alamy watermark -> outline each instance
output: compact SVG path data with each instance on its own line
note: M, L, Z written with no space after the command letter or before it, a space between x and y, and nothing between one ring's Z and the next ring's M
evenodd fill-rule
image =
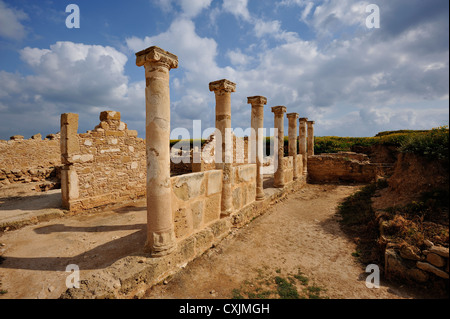
M380 10L377 4L369 4L366 8L366 12L371 14L366 18L366 27L370 29L375 28L380 28Z
M78 265L74 264L71 264L66 267L66 272L70 273L66 278L66 286L68 289L73 288L80 288L80 270Z
M67 17L65 21L66 27L70 29L75 28L80 28L80 10L78 5L74 4L68 4L66 8L65 13L70 13Z
M367 288L371 289L374 288L380 288L380 270L378 265L374 264L369 264L366 268L365 273L371 273L367 276L365 284Z

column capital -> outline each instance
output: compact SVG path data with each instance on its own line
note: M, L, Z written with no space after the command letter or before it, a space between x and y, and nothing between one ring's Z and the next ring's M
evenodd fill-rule
M287 118L297 119L299 116L299 114L297 113L288 113L287 116Z
M247 98L248 100L248 104L255 105L263 105L267 104L267 98L263 96L252 96Z
M308 118L302 117L304 118L299 118L299 122L307 122L308 120Z
M144 65L147 63L157 62L165 64L169 69L178 68L178 57L175 55L156 46L153 46L141 51L136 53L136 65L139 67Z
M307 121L308 124L311 125L315 124L315 121Z
M284 106L276 106L271 108L271 111L276 114L281 114L281 115L287 111L286 107Z
M236 84L226 79L221 79L223 80L220 80L212 82L209 83L209 89L210 91L214 91L216 93L228 93L235 92L236 88Z

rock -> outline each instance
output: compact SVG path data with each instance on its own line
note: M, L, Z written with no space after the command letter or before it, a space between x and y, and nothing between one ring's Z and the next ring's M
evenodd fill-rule
M430 272L442 278L447 279L449 278L449 275L445 272L430 264L425 262L422 262L418 261L416 265L418 266L416 267L425 271Z
M400 256L403 258L411 260L417 260L415 261L421 260L420 256L419 255L420 251L417 247L406 245L402 245L400 248Z
M449 258L449 248L447 248L440 246L434 246L429 249L430 254L431 253L434 253L440 256L444 257Z
M445 259L440 256L434 253L430 252L427 256L427 257L426 261L433 265L437 267L443 267L445 264Z
M11 135L10 140L23 140L24 138L24 136L18 135L13 135L15 136L12 136Z
M425 245L429 248L435 245L430 241L431 240L425 239L424 242Z
M39 133L37 134L36 134L32 136L31 135L31 139L36 140L41 140L42 139L42 135Z

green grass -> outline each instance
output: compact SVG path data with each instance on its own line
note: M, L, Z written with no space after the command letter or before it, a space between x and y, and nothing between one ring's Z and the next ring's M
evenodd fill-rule
M233 299L308 299L306 298L317 299L328 298L320 294L327 290L314 284L310 286L309 283L309 279L298 269L297 274L288 274L284 276L280 275L282 269L274 269L277 275L273 276L273 274L263 272L263 270L257 269L258 275L255 280L245 280L239 289L233 289L231 293Z
M300 297L296 288L293 284L289 282L284 278L278 276L276 277L275 278L275 282L277 286L277 291L281 299L299 299L299 296Z

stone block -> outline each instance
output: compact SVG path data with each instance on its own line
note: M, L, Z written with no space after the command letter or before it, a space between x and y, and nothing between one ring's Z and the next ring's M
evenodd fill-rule
M220 194L215 194L207 197L206 200L205 205L204 220L204 224L211 222L220 218L221 206L221 194L219 193Z
M232 198L233 206L235 210L239 209L241 207L242 199L241 201L242 194L241 187L237 187L233 190L232 194Z
M437 267L441 267L445 266L445 262L444 258L440 256L437 254L430 252L427 256L426 261L433 265Z
M416 265L417 265L417 268L421 269L428 272L435 274L435 275L445 279L449 279L449 274L438 268L426 262L422 262L418 261Z
M207 194L208 196L212 194L220 193L222 190L222 171L218 170L214 170L216 171L211 171L207 172L208 183L207 186Z
M111 120L120 121L121 117L121 116L120 112L112 111L104 111L100 113L100 121L106 121Z
M204 207L204 201L200 200L191 204L192 220L194 230L195 229L200 229L203 223Z

